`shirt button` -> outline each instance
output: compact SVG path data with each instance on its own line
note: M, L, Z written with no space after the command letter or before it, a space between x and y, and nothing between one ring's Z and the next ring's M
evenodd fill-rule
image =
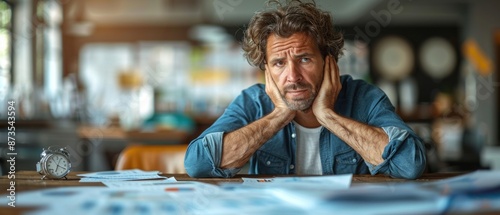
M266 165L270 165L271 163L271 161L267 161L266 164Z
M351 160L353 161L352 162L354 163L358 160L355 158Z
M294 165L292 163L289 167L290 169L294 169Z
M295 132L294 134L293 132L291 135L292 138L295 138L296 136Z

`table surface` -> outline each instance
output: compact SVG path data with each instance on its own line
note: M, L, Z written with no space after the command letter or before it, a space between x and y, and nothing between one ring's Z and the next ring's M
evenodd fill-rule
M79 183L80 177L76 175L88 172L71 172L67 177L67 179L49 179L41 180L41 175L34 171L20 171L15 174L15 178L16 192L38 189L68 186L104 186L101 182L91 183ZM433 173L431 174L425 174L418 179L414 180L398 179L393 178L383 175L353 175L352 180L352 184L361 183L377 183L400 182L410 181L423 182L433 181L461 175L466 173ZM254 178L288 177L294 175L259 175L239 174L232 178L194 178L190 177L186 174L161 174L162 176L171 177L175 177L177 181L196 181L214 184L227 183L225 182L241 183L243 177ZM3 187L7 187L12 180L7 178L7 176L0 176L0 185ZM2 189L0 192L2 194L7 193L6 189Z
M0 176L0 182L1 188L0 193L3 195L7 194L7 190L10 185L9 185L13 180L15 183L15 189L16 193L24 191L69 186L104 186L101 182L91 183L79 183L80 177L76 175L88 172L71 172L66 179L57 180L53 179L49 179L41 180L41 176L36 171L20 171L15 173L15 180L9 179L8 176ZM425 174L418 179L414 180L397 179L382 175L353 175L352 180L352 184L354 185L358 183L388 183L414 181L419 182L426 182L438 180L460 175L466 173L435 173L431 174ZM257 178L266 178L286 176L292 176L290 175L257 175L239 174L232 178L192 178L185 174L160 174L169 177L175 177L177 181L196 181L214 184L226 183L227 182L239 183L243 182L242 177ZM6 212L6 214L21 214L27 210L31 210L34 208L24 208L5 206L1 205L0 209L2 213Z

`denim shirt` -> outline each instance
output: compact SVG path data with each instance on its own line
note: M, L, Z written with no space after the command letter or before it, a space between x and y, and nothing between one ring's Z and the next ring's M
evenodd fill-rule
M324 174L376 174L381 173L397 178L415 179L423 173L426 164L425 149L419 137L401 119L395 112L393 107L388 98L380 89L361 80L354 80L349 76L341 75L342 89L334 106L334 111L341 115L372 126L383 128L390 139L382 154L384 161L378 165L373 165L364 161L358 153L338 137L327 129L323 128L320 135L320 157ZM240 169L220 169L224 133L231 132L247 125L263 117L273 111L274 105L265 91L265 84L256 84L246 89L229 105L221 116L206 130L189 144L185 157L185 167L188 174L192 177L233 177ZM295 167L296 137L294 124L292 121L265 143L254 153L249 162L249 174L295 174Z

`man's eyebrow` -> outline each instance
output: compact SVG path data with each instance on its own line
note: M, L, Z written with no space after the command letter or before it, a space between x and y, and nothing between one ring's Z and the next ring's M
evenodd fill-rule
M309 57L313 55L312 53L306 52L305 53L301 53L293 56L295 59L299 59L305 57ZM287 57L273 57L275 58L270 58L272 59L268 62L271 64L275 64L275 63L283 60Z
M269 62L272 64L275 64L276 62L281 61L285 59L285 57L274 57L276 58L272 58Z
M305 52L307 53L303 53L295 55L294 54L294 58L300 58L312 56L312 55L313 54L309 53Z

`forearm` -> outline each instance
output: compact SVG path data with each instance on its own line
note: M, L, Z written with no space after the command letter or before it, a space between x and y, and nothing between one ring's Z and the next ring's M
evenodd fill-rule
M385 146L389 143L389 138L382 128L374 127L342 116L337 114L333 111L326 111L322 117L318 117L319 122L326 128L345 142L361 155L366 162L375 165L381 164L384 160L382 156Z
M268 140L293 119L293 115L289 114L289 110L274 109L274 111L260 119L253 122L246 126L234 131L225 134L223 138L223 148L220 168L238 168L244 165L259 148Z
M414 133L409 130L403 129L396 127L389 126L383 128L388 135L390 140L389 144L384 151L384 158L386 158L383 164L376 166L369 166L371 173L383 173L396 178L415 179L421 175L425 169L426 165L426 159L425 148L419 138Z

